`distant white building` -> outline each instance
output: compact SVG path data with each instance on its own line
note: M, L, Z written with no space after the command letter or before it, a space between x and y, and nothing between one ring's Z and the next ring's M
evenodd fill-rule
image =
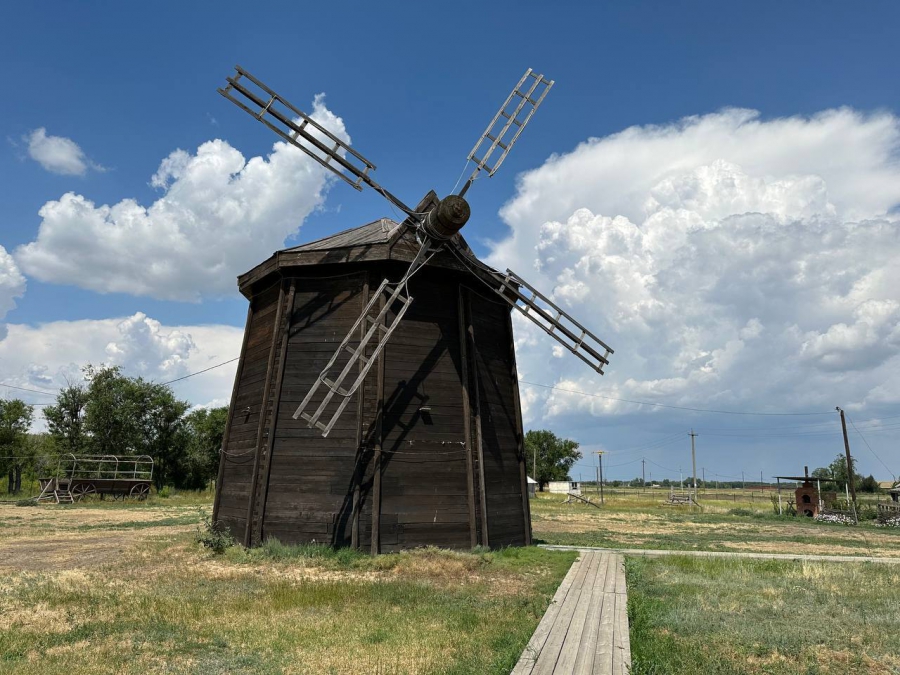
M529 497L535 497L536 491L539 482L530 477L527 477L527 488Z
M580 483L575 481L552 481L548 483L550 493L572 494L581 495Z

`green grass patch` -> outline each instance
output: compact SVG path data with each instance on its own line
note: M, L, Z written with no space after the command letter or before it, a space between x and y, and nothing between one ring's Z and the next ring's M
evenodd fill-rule
M756 674L789 675L799 674L896 673L900 667L900 614L895 610L900 602L900 566L865 563L814 563L700 558L669 556L655 559L631 557L626 559L633 668L634 675Z

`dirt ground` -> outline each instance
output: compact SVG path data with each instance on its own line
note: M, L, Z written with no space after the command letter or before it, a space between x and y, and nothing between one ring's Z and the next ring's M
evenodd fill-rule
M85 568L94 568L105 563L111 563L132 552L141 544L160 537L196 529L193 525L176 523L196 518L196 514L189 509L153 509L138 505L116 509L55 506L23 507L0 503L0 572L35 572Z

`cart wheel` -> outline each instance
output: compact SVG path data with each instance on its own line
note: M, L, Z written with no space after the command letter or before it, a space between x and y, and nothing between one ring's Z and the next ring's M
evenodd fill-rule
M97 492L96 488L93 484L87 483L79 483L73 487L71 491L74 501L79 502L86 498L96 496Z
M150 491L150 486L147 484L139 484L133 486L130 491L129 496L141 501L145 500L149 495Z

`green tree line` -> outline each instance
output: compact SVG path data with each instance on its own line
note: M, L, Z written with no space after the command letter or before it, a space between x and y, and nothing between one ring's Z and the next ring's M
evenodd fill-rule
M133 455L150 455L154 461L154 483L158 489L165 485L186 489L204 488L215 478L227 414L227 407L191 410L189 402L178 399L168 386L124 375L117 366L87 366L83 369L84 381L69 384L58 392L55 403L44 408L47 434L29 434L34 417L34 408L18 399L0 401L0 475L6 474L9 493L21 491L23 474L34 478L55 468L54 455L66 453L128 456Z

